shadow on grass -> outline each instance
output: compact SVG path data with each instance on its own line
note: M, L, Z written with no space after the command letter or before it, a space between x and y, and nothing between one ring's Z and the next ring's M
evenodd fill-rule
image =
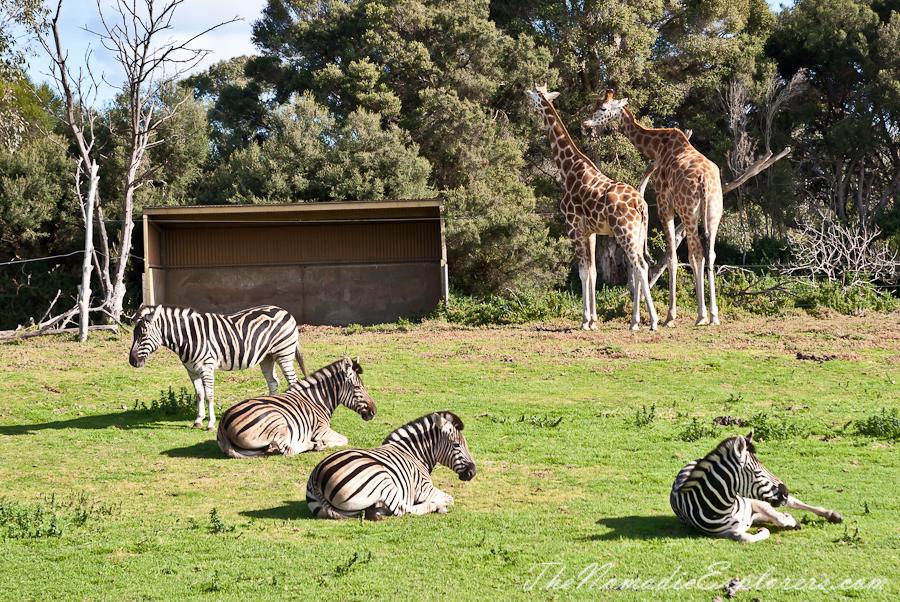
M168 416L147 410L124 410L116 413L84 416L72 419L24 425L12 425L0 426L0 435L12 436L34 434L43 430L59 430L68 429L99 430L113 427L125 430L150 428L161 423L176 423L168 426L191 428L193 423L192 416Z
M252 518L261 519L290 520L314 520L315 518L308 506L306 500L301 501L284 501L282 506L266 509L239 512L240 515Z
M697 532L684 525L677 517L673 516L633 516L602 518L595 523L611 530L609 532L591 535L582 539L586 541L605 541L623 539L634 539L643 540L692 538L700 536Z
M225 458L215 439L210 439L188 446L161 451L160 454L170 457L177 458L201 458L199 459L212 458L221 459Z

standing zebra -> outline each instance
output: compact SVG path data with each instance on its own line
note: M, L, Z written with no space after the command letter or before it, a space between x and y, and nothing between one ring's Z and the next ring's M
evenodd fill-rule
M768 529L760 527L755 535L746 531L755 523L763 522L772 523L780 527L800 529L800 524L789 514L776 511L772 506L779 506L810 511L833 522L841 522L842 518L839 512L806 505L788 493L787 487L761 464L755 456L752 429L747 436L735 436L724 440L711 452L704 457L689 463L678 474L672 488L670 502L675 513L684 524L695 527L706 535L746 542L760 541L769 537Z
M290 385L298 381L292 364L296 357L304 376L307 372L299 345L296 321L286 310L270 305L256 307L227 315L200 312L190 308L163 305L141 307L135 316L134 339L129 358L130 364L137 368L144 367L149 356L161 346L166 346L178 355L187 371L197 395L198 413L193 427L200 428L205 417L205 402L210 410L207 430L213 430L215 423L213 386L215 370L230 370L245 369L259 365L268 385L270 395L278 392L279 384L275 369L276 361Z
M454 500L452 496L436 488L433 484L430 474L438 462L455 471L461 480L470 481L476 474L476 467L462 432L463 422L449 410L426 415L395 430L386 437L381 447L367 450L351 449L339 451L329 456L316 466L308 480L306 494L308 506L316 517L336 519L357 517L364 513L367 519L380 520L382 515L424 514L432 512L445 513Z
M325 367L292 385L283 394L248 399L229 408L221 418L216 437L221 450L231 458L244 459L262 456L277 452L290 456L310 450L320 451L327 447L347 445L346 437L332 430L329 425L332 414L338 405L342 404L360 414L366 422L376 415L376 405L360 378L362 369L358 362L345 358Z

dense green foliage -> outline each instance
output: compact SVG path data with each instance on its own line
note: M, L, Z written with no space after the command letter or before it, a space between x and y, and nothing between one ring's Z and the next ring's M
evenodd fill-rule
M228 59L181 81L181 90L167 89L154 101L170 107L192 94L164 133L173 141L152 149L145 160L152 176L138 191L135 210L146 204L258 203L444 196L450 279L459 292L481 296L539 294L564 286L571 271L571 248L556 208L562 192L545 133L522 92L537 80L562 93L555 104L575 143L608 175L636 185L648 162L613 126L595 134L580 127L602 90L613 87L646 126L691 128L693 144L719 164L726 182L765 151L791 146L794 152L726 198L726 214L719 233L720 263L767 264L787 258L785 231L825 217L882 229L882 236L900 248L900 220L896 219L900 180L900 4L895 0L799 0L775 14L765 0L565 3L545 0L270 0L252 31L259 54ZM0 110L16 115L17 130L5 147L20 158L0 157L0 259L43 257L51 240L56 248L81 246L78 211L58 225L50 209L70 203L73 167L55 148L36 140L52 123L17 69L26 51L3 30L0 60L19 75L0 93ZM117 199L122 195L124 147L116 136L129 117L123 97L105 106L95 132L102 157L100 196L111 237L116 235ZM37 6L31 0L3 0L3 23L35 22ZM11 185L30 164L50 167L25 191ZM652 180L647 192L652 229L657 228ZM36 90L44 103L59 103L47 86Z

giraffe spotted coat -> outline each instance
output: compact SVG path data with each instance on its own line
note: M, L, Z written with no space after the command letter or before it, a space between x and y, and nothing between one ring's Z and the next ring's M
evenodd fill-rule
M532 101L536 112L542 117L564 186L564 192L560 205L578 262L583 294L583 309L582 330L597 329L595 244L597 235L612 235L625 252L633 279L634 303L631 330L638 330L640 322L639 313L641 295L646 301L651 331L657 329L657 315L651 298L648 277L648 265L644 255L648 225L648 207L642 195L630 185L612 180L597 169L576 147L550 101L558 96L559 92L548 92L546 86L535 86L526 92Z
M685 228L688 246L689 260L694 276L698 310L696 325L719 322L715 293L714 269L715 257L715 239L723 211L722 190L719 167L695 149L681 130L674 128L653 129L641 126L626 105L628 99L614 100L612 91L607 91L604 99L598 99L596 109L583 125L587 127L596 127L617 119L622 132L639 151L656 162L657 168L654 186L658 204L658 213L664 228L667 246L671 251L668 262L670 290L668 315L663 325L672 326L676 319L675 287L677 263L674 251L675 241L674 217L677 212ZM710 301L708 316L704 296L704 270L708 276ZM700 227L702 221L704 233L701 238Z

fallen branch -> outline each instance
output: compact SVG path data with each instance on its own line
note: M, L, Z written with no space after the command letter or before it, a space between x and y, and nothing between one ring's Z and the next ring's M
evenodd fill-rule
M5 341L29 338L39 336L45 336L63 334L78 333L80 328L61 328L59 329L47 329L25 332L18 335L6 336L1 336L13 331L0 332L0 341ZM97 325L88 327L88 331L97 330L105 330L118 331L118 325Z
M737 188L750 178L757 175L788 154L792 148L786 147L777 155L773 157L771 151L769 151L752 165L734 181L723 186L721 191L725 194Z

